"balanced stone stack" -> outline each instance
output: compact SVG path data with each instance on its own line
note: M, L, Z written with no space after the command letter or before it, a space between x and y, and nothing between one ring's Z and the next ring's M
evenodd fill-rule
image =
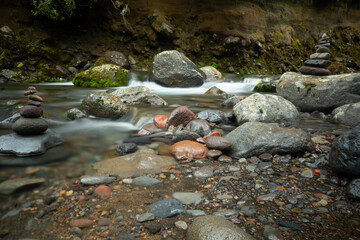
M48 128L48 124L42 117L43 111L40 107L43 100L40 96L36 95L37 92L36 88L32 86L23 94L28 97L28 105L24 106L20 111L21 117L14 123L12 127L13 131L20 135L26 135L24 136L32 135L36 135L43 134Z
M331 56L329 52L330 40L330 39L326 33L324 33L315 47L316 49L316 53L312 54L309 59L305 61L305 66L300 67L300 72L305 75L313 75L320 76L331 75L330 70L326 69L331 63L331 61L329 60Z

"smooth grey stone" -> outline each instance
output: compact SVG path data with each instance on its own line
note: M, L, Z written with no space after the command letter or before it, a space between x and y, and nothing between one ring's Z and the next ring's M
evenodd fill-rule
M334 122L343 124L348 125L352 127L354 127L359 124L360 124L360 102L356 103L350 104L347 104L339 107L333 110L332 115L332 119Z
M355 199L360 200L360 178L356 179L353 179L350 183L347 188L347 195L352 198Z
M198 113L197 112L197 117L201 119L207 120L208 122L219 123L220 123L226 119L225 116L224 112L215 110L205 110Z
M189 214L196 217L199 216L205 216L206 214L204 211L200 210L185 210L184 214L185 212L185 214Z
M212 177L214 173L213 169L212 168L208 166L203 166L205 167L202 167L194 172L194 176L196 177L203 178Z
M315 210L313 209L302 209L302 213L304 214L313 215L315 214Z
M155 178L153 178L146 176L139 176L141 177L137 177L133 179L133 184L141 186L147 186L147 187L157 184L161 183L162 181L159 180Z
M310 55L310 59L319 59L326 60L330 59L331 55L330 53L315 53Z
M218 216L219 216L227 218L233 217L237 217L239 216L239 212L235 210L225 210L227 211L214 212L213 215Z
M16 210L11 210L6 213L6 214L1 217L1 220L3 220L8 217L12 217L18 215L20 213L21 209L14 209ZM0 192L0 194L4 194L2 193Z
M6 135L0 136L0 153L7 154L13 154L17 156L25 156L36 155L45 153L47 149L62 144L64 141L62 137L51 130L47 130L46 132L40 135L30 136L21 136L15 133Z
M328 67L331 63L331 61L327 60L323 60L319 59L321 60L309 59L311 60L307 60L303 63L307 66L310 66L324 68Z
M66 111L65 115L67 119L72 121L77 119L86 118L87 116L86 114L77 108L73 108Z
M330 52L329 48L328 48L324 46L325 47L321 47L317 48L316 52L319 53L329 53Z
M202 193L188 192L176 192L172 194L172 197L178 200L183 204L187 205L192 204L196 204L200 202L203 196L203 194Z
M273 166L274 165L270 162L262 162L258 164L257 167L260 171L266 170L267 169Z
M173 216L178 214L183 213L184 209L182 203L179 201L175 199L168 199L166 200L162 200L154 203L149 206L150 211L157 217L165 218Z
M90 185L105 184L110 183L116 180L116 177L98 176L89 176L80 179L80 182L85 185Z
M301 174L302 177L307 178L313 178L314 174L313 175L313 170L309 169L305 169L307 170L304 170Z
M137 215L136 216L137 221L141 223L143 222L150 221L155 219L155 215L152 213L146 213Z
M256 208L253 206L243 206L242 208L241 206L240 212L242 213L246 216L251 216L255 214L256 214Z
M21 117L17 120L16 120L12 126L12 130L20 135L25 136L34 135L38 135L44 133L48 128L48 123L42 118L27 118Z
M332 44L328 43L323 43L325 44L321 44L315 45L315 48L326 47L328 47Z

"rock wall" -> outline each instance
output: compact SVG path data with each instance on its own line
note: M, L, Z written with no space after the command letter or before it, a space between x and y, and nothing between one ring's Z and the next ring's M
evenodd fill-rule
M296 71L309 56L319 36L326 31L333 41L331 52L336 60L355 70L359 70L360 60L360 49L357 43L360 38L360 7L358 1L314 1L306 0L272 1L194 0L181 1L175 0L146 0L128 1L128 11L122 16L126 1L115 9L111 1L98 1L99 4L91 8L79 5L75 16L62 22L55 22L31 16L31 6L22 0L13 1L5 0L0 9L0 26L8 25L15 31L16 35L33 43L40 43L65 53L67 60L62 53L58 60L48 59L51 64L61 60L64 64L74 58L75 54L82 55L93 60L104 55L106 50L117 50L133 56L140 66L149 67L154 55L164 50L175 49L182 51L192 60L199 65L211 65L225 72L252 73L266 73L279 74L285 71Z

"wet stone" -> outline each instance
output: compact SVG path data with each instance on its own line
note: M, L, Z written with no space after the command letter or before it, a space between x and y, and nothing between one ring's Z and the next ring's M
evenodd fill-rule
M187 204L185 205L192 204L196 204L200 202L203 196L203 194L202 193L184 192L176 192L172 194L172 197L178 200L183 204Z
M220 155L221 157L222 152L220 150L212 149L207 152L207 157L210 159L217 159Z
M89 219L78 219L70 221L70 226L73 227L85 228L89 227L93 225L93 221Z
M134 143L124 143L117 146L116 151L118 153L121 155L125 155L130 153L134 153L137 149L137 145Z
M214 172L212 168L208 166L203 166L205 167L202 167L196 171L194 172L194 176L196 177L203 178L212 177L214 174Z
M162 200L154 203L149 206L150 211L157 217L165 218L169 217L182 213L184 210L181 202L175 199L169 199L165 200Z
M158 233L161 229L161 225L149 225L147 226L144 227L151 233L154 234Z
M277 194L265 194L267 195L262 195L258 196L257 200L260 201L271 201L275 199L276 195Z
M111 195L111 191L110 187L103 185L98 187L94 190L95 195L96 195L102 199L108 199Z
M148 186L148 187L153 185L161 183L162 181L159 180L155 178L153 178L146 176L139 176L141 177L137 177L133 179L133 184L141 186Z
M302 177L307 178L313 178L314 175L312 170L311 169L307 169L305 170L301 173L301 175Z
M87 177L81 178L80 182L85 185L90 185L105 184L110 183L116 180L116 178L115 177L99 176L91 176Z
M227 218L238 217L239 215L238 211L234 210L225 210L227 211L222 211L214 212L213 215L218 216L224 217Z
M45 182L45 179L43 178L20 178L16 179L11 179L0 183L0 194L4 194L6 195L14 193L14 192L22 189L34 187L39 185Z
M188 226L186 222L184 221L176 221L175 224L176 227L183 230L187 230Z
M251 171L251 172L255 171L256 167L257 166L253 164L251 165L246 166L246 170Z
M260 155L259 158L264 161L271 161L272 159L272 155L269 153L264 153Z
M30 219L27 223L25 227L26 232L27 231L30 231L34 229L37 225L34 219Z
M28 105L33 105L39 107L41 106L41 102L39 101L28 100Z
M69 234L77 235L78 236L82 236L83 232L82 231L79 227L72 227L69 232L71 233Z
M43 114L43 110L40 108L36 106L32 105L26 105L20 109L20 115L25 118L40 118Z
M240 211L242 213L246 216L251 216L255 214L256 214L256 210L254 206L243 206Z
M36 101L43 102L43 100L40 96L36 95L28 95L28 99L31 100Z
M155 219L155 215L152 213L146 213L137 215L136 214L136 218L138 222L143 222L150 221Z
M352 198L360 200L360 178L352 180L348 186L347 191L348 196Z
M267 169L273 166L274 165L270 162L262 162L258 164L257 167L260 171L266 170Z
M185 210L185 214L189 214L195 217L200 216L205 216L206 214L204 211L200 210Z

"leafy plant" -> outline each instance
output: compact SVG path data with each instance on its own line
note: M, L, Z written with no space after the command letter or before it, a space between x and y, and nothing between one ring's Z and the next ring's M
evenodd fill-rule
M39 15L40 16L45 16L53 20L64 20L66 16L69 17L73 15L76 8L76 4L75 0L33 0L33 3L34 9L31 13L35 16Z

